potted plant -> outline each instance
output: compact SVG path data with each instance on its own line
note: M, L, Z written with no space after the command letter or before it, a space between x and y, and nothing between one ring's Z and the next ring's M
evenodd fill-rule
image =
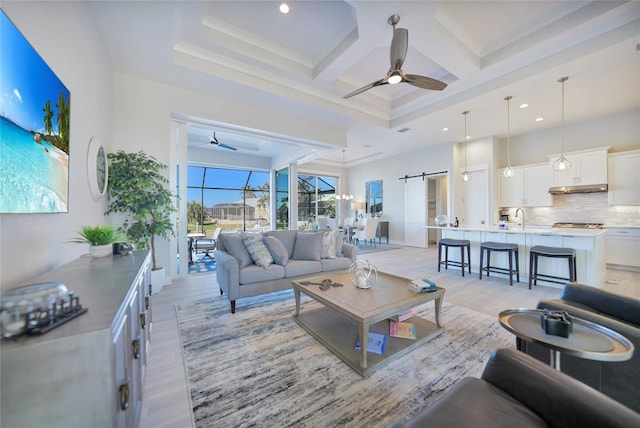
M90 244L90 254L95 257L103 257L112 253L112 245L116 243L122 243L125 239L121 232L111 225L104 225L88 226L86 225L81 227L81 231L77 232L78 236L77 238L69 241L73 243L86 243Z
M156 237L167 238L174 235L174 227L170 214L176 211L174 194L167 189L168 181L161 173L167 166L159 162L153 157L141 151L136 153L127 153L121 150L114 153L108 153L109 165L109 175L107 191L108 197L108 208L104 215L115 213L124 214L124 220L120 229L138 249L148 248L151 252L152 264L152 283L155 293L161 289L164 281L164 268L156 265Z

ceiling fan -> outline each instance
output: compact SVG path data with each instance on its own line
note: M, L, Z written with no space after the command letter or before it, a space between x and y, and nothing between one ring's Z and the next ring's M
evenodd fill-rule
M216 145L222 148L228 149L236 151L237 149L238 148L222 143L220 143L217 139L214 132L213 136L209 136L210 142L210 144Z
M404 62L407 53L408 45L408 30L404 28L396 28L396 24L400 21L400 17L397 13L388 18L388 23L393 26L393 36L390 51L390 59L391 67L385 77L358 89L344 96L345 99L356 95L375 87L388 84L407 83L420 88L424 89L441 91L447 87L446 83L435 79L423 76L410 74L404 74L401 68Z

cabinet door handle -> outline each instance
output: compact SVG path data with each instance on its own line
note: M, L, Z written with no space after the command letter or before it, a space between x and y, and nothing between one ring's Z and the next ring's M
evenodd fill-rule
M128 379L125 379L123 383L120 385L119 389L119 393L120 409L125 412L128 408L129 404L129 390L128 383L129 383Z
M147 314L143 313L141 315L140 313L140 318L141 328L144 329L145 329L146 323L146 315Z
M139 359L140 355L140 340L141 339L137 338L132 341L132 343L133 355L134 359Z
M150 306L150 298L151 297L147 296L145 298L145 309L148 310L149 310Z

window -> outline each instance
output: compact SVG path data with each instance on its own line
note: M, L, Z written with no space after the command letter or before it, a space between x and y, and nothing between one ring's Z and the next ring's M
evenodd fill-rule
M189 232L205 232L221 226L222 231L253 228L269 228L271 223L270 216L270 189L268 172L245 170L235 170L195 166L189 166L187 173L187 228Z
M298 221L304 224L313 223L317 216L335 217L336 213L335 200L336 177L319 176L298 174Z

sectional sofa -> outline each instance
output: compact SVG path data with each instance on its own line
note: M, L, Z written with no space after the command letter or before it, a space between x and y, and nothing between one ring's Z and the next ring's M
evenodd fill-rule
M347 269L357 260L358 247L344 242L342 234L336 231L320 231L306 232L291 230L278 230L261 233L224 233L219 236L218 248L214 253L217 265L216 270L217 280L221 293L226 295L230 301L232 314L236 309L236 300L291 288L292 280L318 275L323 272Z

